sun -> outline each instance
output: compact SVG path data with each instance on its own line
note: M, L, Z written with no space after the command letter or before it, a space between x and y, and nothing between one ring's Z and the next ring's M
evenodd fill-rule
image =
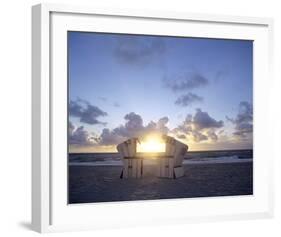
M146 140L141 141L141 143L137 145L137 152L147 152L154 153L161 152L165 152L165 144L163 140L159 137L155 136L150 136L145 139Z

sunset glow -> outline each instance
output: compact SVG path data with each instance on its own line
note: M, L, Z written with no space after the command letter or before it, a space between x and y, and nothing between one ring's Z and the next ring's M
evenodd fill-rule
M144 140L144 141L137 145L137 152L153 152L151 153L160 152L165 152L165 143L160 138L156 137L148 137L148 138Z

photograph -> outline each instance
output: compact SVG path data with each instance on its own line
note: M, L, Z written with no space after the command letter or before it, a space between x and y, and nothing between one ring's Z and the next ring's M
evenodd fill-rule
M68 119L68 129L67 133L68 204L154 200L253 195L253 165L254 161L253 142L253 40L208 38L166 35L151 35L72 31L67 31Z

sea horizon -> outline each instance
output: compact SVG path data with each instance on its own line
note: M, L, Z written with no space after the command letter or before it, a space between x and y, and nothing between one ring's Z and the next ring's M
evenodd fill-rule
M213 149L207 150L192 150L187 152L187 154L190 153L194 153L199 152L197 153L204 152L223 152L240 151L251 151L255 150L252 148L248 148L250 149L219 149L221 150L216 149L212 150ZM118 154L118 152L68 152L68 154ZM163 153L165 152L149 152L151 153ZM146 153L146 152L137 152L140 153ZM147 154L148 153L149 153L148 151Z
M253 161L253 149L244 149L242 150L223 150L201 151L187 152L184 157L183 164L201 164L228 163L251 162ZM69 165L79 165L110 166L114 165L121 166L122 164L122 156L118 153L104 153L98 152L100 153L69 153L68 156ZM156 160L159 153L142 153L137 153L140 157L145 158L146 162L151 161L150 163Z

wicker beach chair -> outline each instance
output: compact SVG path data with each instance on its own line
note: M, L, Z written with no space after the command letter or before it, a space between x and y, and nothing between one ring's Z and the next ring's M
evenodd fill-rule
M164 136L164 138L166 145L165 155L159 159L158 160L158 177L171 178L178 178L184 176L184 169L182 164L183 162L184 156L186 153L188 149L187 145L180 142L173 138L168 136Z
M121 173L120 178L139 178L142 176L143 170L143 162L142 158L138 158L136 155L136 147L138 140L137 138L131 138L117 146L117 149L123 160L123 168Z

